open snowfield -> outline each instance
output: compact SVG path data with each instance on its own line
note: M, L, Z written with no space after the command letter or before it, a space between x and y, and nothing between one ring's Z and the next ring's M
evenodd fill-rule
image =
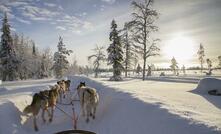
M197 92L201 89L195 89L200 78L198 77L185 78L177 77L167 77L161 78L157 77L153 77L149 80L143 81L139 79L129 78L121 82L112 82L108 81L108 78L100 78L96 79L79 76L72 76L68 78L72 81L71 86L72 94L80 81L85 81L87 85L96 88L100 96L100 102L97 111L97 116L95 120L92 120L87 124L83 118L79 116L78 125L78 129L90 130L100 134L139 134L143 133L148 134L211 134L221 134L221 96L211 96L201 92ZM52 133L73 128L71 119L56 108L55 111L54 121L51 123L43 123L40 114L38 120L39 132L34 132L32 119L22 113L24 107L31 103L33 94L41 90L49 89L49 85L55 84L57 80L49 79L44 80L35 80L3 83L0 89L0 134L35 134ZM72 113L71 106L63 106L58 104L58 106L71 115ZM79 105L77 101L75 107L79 114ZM65 101L68 102L69 98Z

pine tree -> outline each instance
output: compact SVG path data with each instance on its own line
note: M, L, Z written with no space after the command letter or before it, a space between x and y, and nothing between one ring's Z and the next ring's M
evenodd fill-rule
M208 68L209 72L213 71L212 70L212 61L210 59L206 59L206 61Z
M34 41L32 41L33 46L32 47L32 55L34 56L38 55L36 53L36 49Z
M146 62L148 58L154 56L159 55L159 53L158 53L160 50L157 45L157 44L159 41L159 39L151 39L151 33L154 32L158 31L158 28L155 24L154 26L155 21L158 17L158 12L152 8L152 6L154 2L154 0L144 0L144 2L137 2L133 1L132 3L133 9L134 7L134 12L132 13L133 19L130 23L131 26L132 24L132 28L135 44L137 45L134 45L138 54L141 54L143 58L143 78L141 79L145 80Z
M2 80L4 81L9 80L11 81L17 79L18 75L17 71L19 62L16 56L15 49L14 45L13 44L12 36L11 35L10 26L8 22L7 14L5 12L5 15L3 21L2 27L1 46L0 52L1 68L2 73L1 71Z
M136 72L139 76L139 72L140 73L142 69L139 63L136 70Z
M178 75L177 68L178 70L178 65L176 64L178 64L175 58L173 57L171 61L171 63L170 67L174 73L174 75Z
M93 59L91 58L95 58L93 64L94 66L95 78L99 77L98 76L99 71L101 63L101 62L105 61L106 57L105 59L104 48L105 47L100 46L102 47L96 46L96 48L92 50L96 53L95 54L88 56L88 60Z
M71 55L69 54L72 53L72 50L68 50L66 49L64 43L63 45L63 41L62 37L59 37L59 41L57 47L58 47L58 51L54 53L54 64L52 68L54 70L55 74L55 75L57 78L61 78L65 73L67 70L69 66L69 63L67 59L67 55Z
M110 34L109 40L112 42L109 46L107 50L108 54L108 65L112 65L113 69L113 75L110 80L112 80L117 81L122 80L121 75L122 70L123 72L123 64L122 66L123 58L123 53L122 46L120 42L119 32L117 30L117 25L115 21L116 20L112 20L111 24L111 28L112 30Z
M200 60L201 72L202 74L204 60L204 56L205 56L204 52L204 48L202 44L201 43L198 51L198 53L197 51L199 62Z

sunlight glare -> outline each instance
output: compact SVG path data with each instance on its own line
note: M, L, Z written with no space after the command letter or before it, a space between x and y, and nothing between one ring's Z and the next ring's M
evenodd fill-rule
M187 37L181 36L177 36L172 39L168 41L163 49L164 56L168 59L172 59L172 57L176 57L175 58L179 64L189 64L189 62L193 59L196 52L195 44L192 39Z

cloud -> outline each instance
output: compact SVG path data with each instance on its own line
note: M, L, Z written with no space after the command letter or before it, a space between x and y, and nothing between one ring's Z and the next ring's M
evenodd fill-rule
M45 2L44 5L48 7L57 7L57 5L52 3L49 3Z
M13 27L11 27L10 30L14 32L16 32L16 29Z
M87 12L83 12L81 13L77 13L74 15L80 16L78 17L83 17L87 15Z
M117 0L101 0L101 1L111 4L112 4Z
M27 5L29 4L23 1L13 1L15 2L10 2L6 4L9 6L17 7Z
M66 31L66 28L62 26L56 26L56 29L64 31L65 29Z
M16 20L22 23L29 24L31 24L31 22L23 19L21 18L16 17Z
M32 20L51 20L52 18L57 16L61 14L59 12L51 11L47 9L43 8L40 8L35 6L27 5L29 6L24 6L23 8L19 8L24 10L23 11L22 14L27 17L28 17Z
M0 12L4 13L7 12L7 13L11 12L11 8L4 5L0 5Z
M89 30L93 30L93 26L92 23L88 22L84 22L83 24L83 28Z
M8 18L12 19L16 17L10 12L12 12L11 8L5 5L0 5L0 13L2 17L4 13L7 13Z
M62 6L61 5L57 7L59 8L57 9L64 10Z
M88 22L89 21L84 21L80 19L75 16L71 16L66 14L66 15L63 16L63 18L56 20L57 22L64 25L70 29L71 31L82 28L88 30L92 30L93 28L93 27L92 23ZM78 31L77 33L79 33Z

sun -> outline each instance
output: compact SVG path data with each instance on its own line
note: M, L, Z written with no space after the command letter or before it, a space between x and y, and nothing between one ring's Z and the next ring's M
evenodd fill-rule
M167 42L166 43L164 48L163 49L163 55L168 59L172 59L174 56L178 63L183 64L189 64L190 61L194 58L194 54L196 54L195 44L193 40L191 38L183 36L176 36L172 38L172 39Z

